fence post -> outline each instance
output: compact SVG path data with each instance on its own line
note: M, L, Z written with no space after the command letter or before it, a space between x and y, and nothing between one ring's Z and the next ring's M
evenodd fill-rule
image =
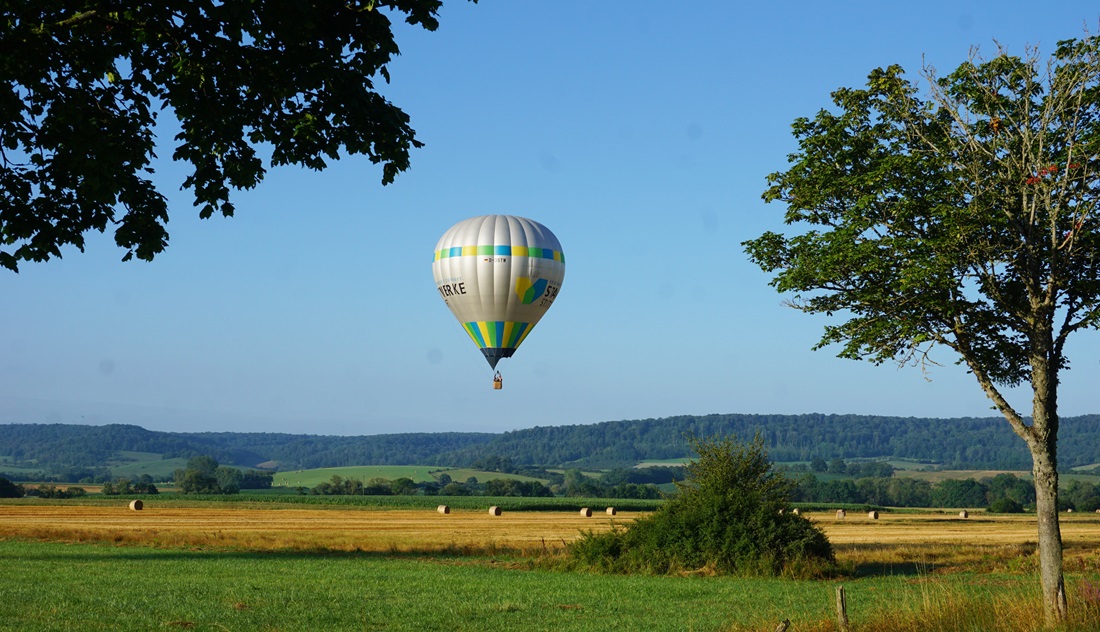
M849 622L846 610L846 600L844 588L842 585L837 587L836 592L836 602L838 621L838 627L841 632L850 632Z

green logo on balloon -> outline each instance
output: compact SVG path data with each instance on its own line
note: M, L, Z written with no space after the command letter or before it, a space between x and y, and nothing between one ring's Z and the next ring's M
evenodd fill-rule
M526 277L518 277L516 284L516 293L521 299L521 303L525 305L531 304L536 299L543 295L546 290L548 279L540 279L532 283L531 279Z

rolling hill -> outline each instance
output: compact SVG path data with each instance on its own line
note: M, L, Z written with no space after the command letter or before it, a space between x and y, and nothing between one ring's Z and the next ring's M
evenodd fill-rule
M32 471L65 475L136 461L148 469L154 460L182 460L199 455L212 456L223 464L281 470L370 465L425 465L462 467L490 457L508 457L517 465L598 468L628 466L647 460L684 458L691 455L687 436L707 437L733 435L747 440L760 433L775 461L807 461L813 458L891 458L915 460L960 469L1030 469L1030 459L1024 445L1001 418L932 419L846 415L762 415L718 414L532 428L502 433L414 433L354 436L301 435L280 433L184 433L152 431L133 425L0 424L0 472L20 475ZM1100 463L1100 414L1061 419L1059 456L1062 469Z

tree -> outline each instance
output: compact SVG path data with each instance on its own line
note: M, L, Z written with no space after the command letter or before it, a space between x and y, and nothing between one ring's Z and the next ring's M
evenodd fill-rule
M1022 507L1026 505L1033 505L1035 501L1035 492L1034 487L1031 483L1012 474L1002 473L988 479L983 479L982 483L989 489L987 497L991 504L1000 498L1006 498L1018 504Z
M834 474L846 474L848 471L847 463L841 458L837 457L828 462L827 472Z
M104 0L48 1L5 3L0 12L0 229L0 265L17 272L19 261L42 261L59 256L65 244L83 249L85 232L113 227L116 244L127 251L123 259L150 260L167 246L168 203L151 181L158 111L168 108L180 122L171 157L194 168L181 185L192 190L201 217L234 215L229 191L254 188L265 176L263 153L271 166L294 164L320 170L343 153L362 154L381 166L384 185L409 166L409 149L421 146L406 114L379 94L375 83L389 80L388 64L399 51L392 29L392 17L435 31L441 0L314 0L310 2L198 2L182 0L121 4Z
M688 478L676 484L680 492L652 514L634 521L628 528L600 533L586 532L571 547L572 554L580 561L610 570L667 573L682 569L710 568L716 572L771 575L793 570L795 565L834 561L833 551L824 534L805 518L788 511L793 483L774 470L767 456L762 438L758 435L752 443L740 444L731 439L691 440L699 458L687 465Z
M206 475L197 470L191 469L186 469L182 470L177 470L175 480L182 493L190 493L209 494L218 493L217 480L214 476Z
M1093 512L1100 508L1100 487L1085 483L1079 480L1074 480L1069 483L1064 493L1065 499L1064 505L1077 511Z
M190 459L185 468L176 470L174 476L177 485L183 493L190 493L211 494L222 493L219 483L219 472L220 468L216 459L208 456L197 456Z
M812 119L798 118L792 127L799 144L788 171L770 174L764 199L786 204L785 222L803 230L791 236L770 232L743 244L751 260L773 275L772 286L795 295L788 304L805 312L844 317L841 323L828 325L816 349L839 343L839 357L929 366L931 349L945 346L966 366L1015 433L1026 442L1033 463L1044 608L1049 623L1064 620L1066 613L1058 508L1057 440L1059 373L1069 366L1065 348L1070 334L1100 326L1100 224L1096 208L1100 187L1100 38L1061 41L1045 65L1034 48L1021 58L1001 50L989 61L977 53L944 78L925 67L928 96L923 98L897 65L871 72L866 89L839 89L832 94L836 112L822 110ZM1002 388L1021 384L1032 387L1030 420L1007 400Z
M419 488L415 482L411 478L405 477L400 477L391 481L390 482L390 492L394 495L414 495L419 492Z
M935 488L933 495L933 501L938 507L959 508L972 508L986 506L987 488L978 481L970 479L948 479L940 482Z
M227 494L237 494L240 490L240 483L243 477L242 472L236 468L224 466L219 466L215 472L216 485L218 493Z

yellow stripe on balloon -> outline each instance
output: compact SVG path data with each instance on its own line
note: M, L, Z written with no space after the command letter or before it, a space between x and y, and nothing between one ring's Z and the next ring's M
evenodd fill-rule
M493 347L489 331L488 323L484 321L477 322L477 326L481 334L483 340L486 347Z

